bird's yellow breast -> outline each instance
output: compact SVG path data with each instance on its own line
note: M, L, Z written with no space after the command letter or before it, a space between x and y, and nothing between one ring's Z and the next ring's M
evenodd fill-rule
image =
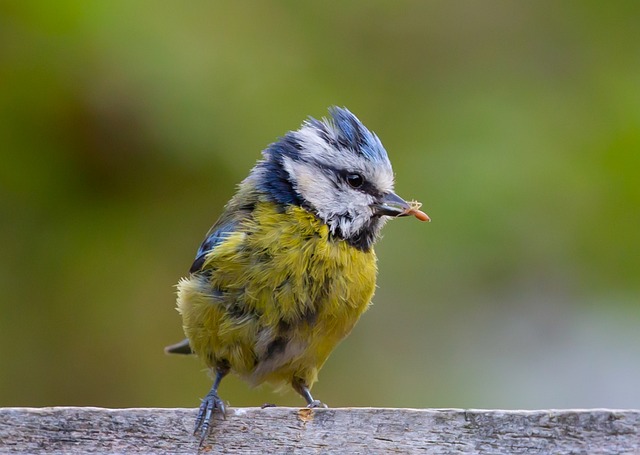
M374 250L362 251L330 235L328 227L312 214L299 207L282 208L267 202L258 202L251 216L240 222L236 231L232 232L207 255L202 271L182 280L178 286L178 308L182 315L184 328L193 350L211 367L224 360L237 373L254 383L288 381L295 377L305 380L310 385L316 380L317 372L337 343L349 333L370 302L374 292L376 276L376 260Z

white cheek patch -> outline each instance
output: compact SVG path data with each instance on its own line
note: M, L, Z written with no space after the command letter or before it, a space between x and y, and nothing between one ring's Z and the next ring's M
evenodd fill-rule
M284 167L290 176L295 188L301 196L315 208L319 210L330 205L335 196L333 194L334 185L326 175L307 164L294 161L289 158L285 157L283 161Z
M290 177L291 182L298 193L315 211L318 216L327 224L334 234L338 230L343 237L348 238L358 234L374 215L372 207L374 196L352 188L336 176L327 174L332 169L341 169L348 172L358 172L380 192L385 193L393 191L393 172L389 160L385 158L374 162L352 151L334 148L323 138L318 130L310 124L304 124L302 128L296 132L296 137L301 146L299 150L299 161L283 155L283 165ZM338 132L329 129L329 133L337 140Z
M304 200L310 204L316 211L318 215L330 228L335 233L337 229L346 237L350 237L358 232L373 215L370 205L374 202L371 196L344 186L337 187L335 182L320 170L307 163L297 162L289 158L285 157L283 161L284 167L290 176L296 190Z

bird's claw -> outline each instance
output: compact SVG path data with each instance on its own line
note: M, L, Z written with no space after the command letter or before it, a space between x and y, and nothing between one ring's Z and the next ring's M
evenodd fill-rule
M328 408L328 406L320 401L318 400L313 400L306 406L309 408Z
M226 407L224 403L216 393L210 393L202 400L196 420L194 430L194 435L200 436L200 440L199 444L201 447L204 443L211 430L210 424L213 413L217 411L222 415L223 419L226 419Z

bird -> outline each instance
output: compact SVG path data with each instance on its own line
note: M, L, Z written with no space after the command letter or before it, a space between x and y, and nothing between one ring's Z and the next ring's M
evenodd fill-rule
M201 447L211 430L212 415L218 413L225 417L227 407L217 392L221 382L228 373L234 373L254 387L265 382L277 387L290 386L303 397L310 408L327 406L312 397L311 390L320 370L332 351L349 333L370 304L376 287L377 263L374 245L386 220L411 215L423 221L431 221L416 201L408 202L394 193L394 174L386 151L378 137L364 126L348 109L334 106L329 109L329 116L320 120L310 117L296 130L287 133L263 150L262 157L243 180L200 246L188 275L177 283L177 309L181 316L186 339L164 349L167 353L196 354L213 374L213 386L201 403L195 422L194 435L199 436Z

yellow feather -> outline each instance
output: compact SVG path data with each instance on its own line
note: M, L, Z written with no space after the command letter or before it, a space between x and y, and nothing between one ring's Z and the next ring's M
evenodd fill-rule
M370 302L374 292L376 276L376 258L373 250L362 251L330 235L328 227L306 210L292 206L284 211L272 203L258 202L251 216L240 223L237 231L229 235L206 256L203 269L211 274L194 274L178 283L178 309L182 316L184 329L193 350L210 368L223 359L228 362L232 370L255 385L266 381L273 383L291 383L294 377L301 379L310 387L316 380L318 371L334 348L351 330ZM287 343L277 344L284 337Z

